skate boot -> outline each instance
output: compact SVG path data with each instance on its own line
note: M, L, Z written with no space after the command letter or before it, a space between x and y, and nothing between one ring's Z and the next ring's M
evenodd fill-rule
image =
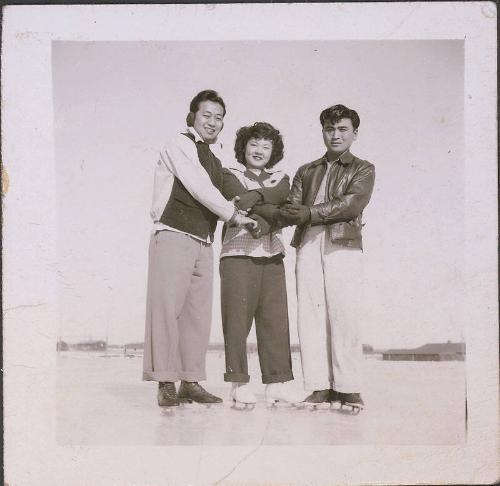
M328 389L320 390L314 391L307 397L304 400L305 405L312 410L324 410L330 408L331 400L332 397L331 392L334 390Z
M244 383L232 383L232 388L230 393L230 397L233 403L232 408L238 410L253 410L257 401L255 395L250 388L248 384Z
M330 408L334 410L340 410L342 406L341 405L341 400L339 392L336 391L332 389L330 389Z
M338 396L337 402L338 400L341 405L341 410L345 405L348 409L350 407L352 414L358 414L364 407L364 403L361 397L360 393L348 393L336 392Z
M302 408L304 407L304 399L303 394L297 392L286 383L273 383L266 385L266 402L270 407L278 406L278 404L286 404L291 407Z
M171 382L158 382L158 391L157 395L158 405L161 407L172 407L179 406L179 400L176 392L175 383Z
M194 402L202 404L209 406L213 404L221 403L222 399L216 396L211 394L204 389L198 382L190 382L182 381L179 389L178 396L180 403L190 403Z

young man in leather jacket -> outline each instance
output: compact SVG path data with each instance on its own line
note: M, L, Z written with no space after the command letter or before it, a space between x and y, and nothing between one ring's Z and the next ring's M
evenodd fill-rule
M315 405L336 402L350 406L359 411L364 405L361 395L362 344L360 338L356 313L361 294L363 264L362 237L362 213L370 199L374 187L375 170L372 164L351 154L350 147L357 137L360 121L357 112L342 105L335 105L324 110L320 116L323 138L327 151L322 157L299 168L294 178L288 204L281 208L279 218L289 224L297 225L291 245L297 248L296 269L298 307L298 325L305 390L312 392L304 401Z

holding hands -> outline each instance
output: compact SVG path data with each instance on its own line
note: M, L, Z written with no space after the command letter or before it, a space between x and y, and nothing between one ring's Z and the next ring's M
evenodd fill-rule
M301 225L310 221L311 215L310 208L304 205L293 203L287 203L279 209L279 218L286 222L288 224Z
M235 211L230 221L228 222L230 226L239 226L237 227L245 226L250 232L256 230L258 226L257 220L251 218L247 216L248 212L245 210L239 210L237 204L240 200L240 196L236 196L236 197L232 199L233 204L235 204Z
M248 191L240 196L234 197L233 201L238 209L243 211L250 212L255 205L263 199L262 195L256 191Z

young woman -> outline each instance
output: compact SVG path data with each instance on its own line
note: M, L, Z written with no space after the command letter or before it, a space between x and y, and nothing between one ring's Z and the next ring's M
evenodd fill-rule
M289 178L284 172L274 167L283 157L283 144L280 132L268 123L258 122L253 125L238 130L235 145L235 155L239 164L224 171L223 193L229 200L239 195L238 208L246 211L260 223L256 230L234 227L224 227L220 265L222 318L225 346L226 366L225 381L233 383L230 395L234 403L247 404L256 404L256 397L249 385L246 343L252 324L255 318L258 353L263 382L266 386L266 401L270 404L280 401L296 405L304 399L284 383L293 380L291 361L286 286L283 259L285 251L280 230L273 231L272 214L287 198L290 189ZM261 217L258 213L266 215L267 219Z

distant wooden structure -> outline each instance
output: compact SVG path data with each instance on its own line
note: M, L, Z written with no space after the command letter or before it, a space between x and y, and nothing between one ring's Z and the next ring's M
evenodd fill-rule
M67 351L69 350L69 346L65 341L59 340L57 343L57 351Z
M74 350L83 351L107 351L107 341L98 340L96 341L92 341L80 342L70 345L70 349Z
M457 343L447 342L445 343L432 343L426 344L417 348L409 349L390 349L382 352L383 360L400 361L465 361L465 343Z

